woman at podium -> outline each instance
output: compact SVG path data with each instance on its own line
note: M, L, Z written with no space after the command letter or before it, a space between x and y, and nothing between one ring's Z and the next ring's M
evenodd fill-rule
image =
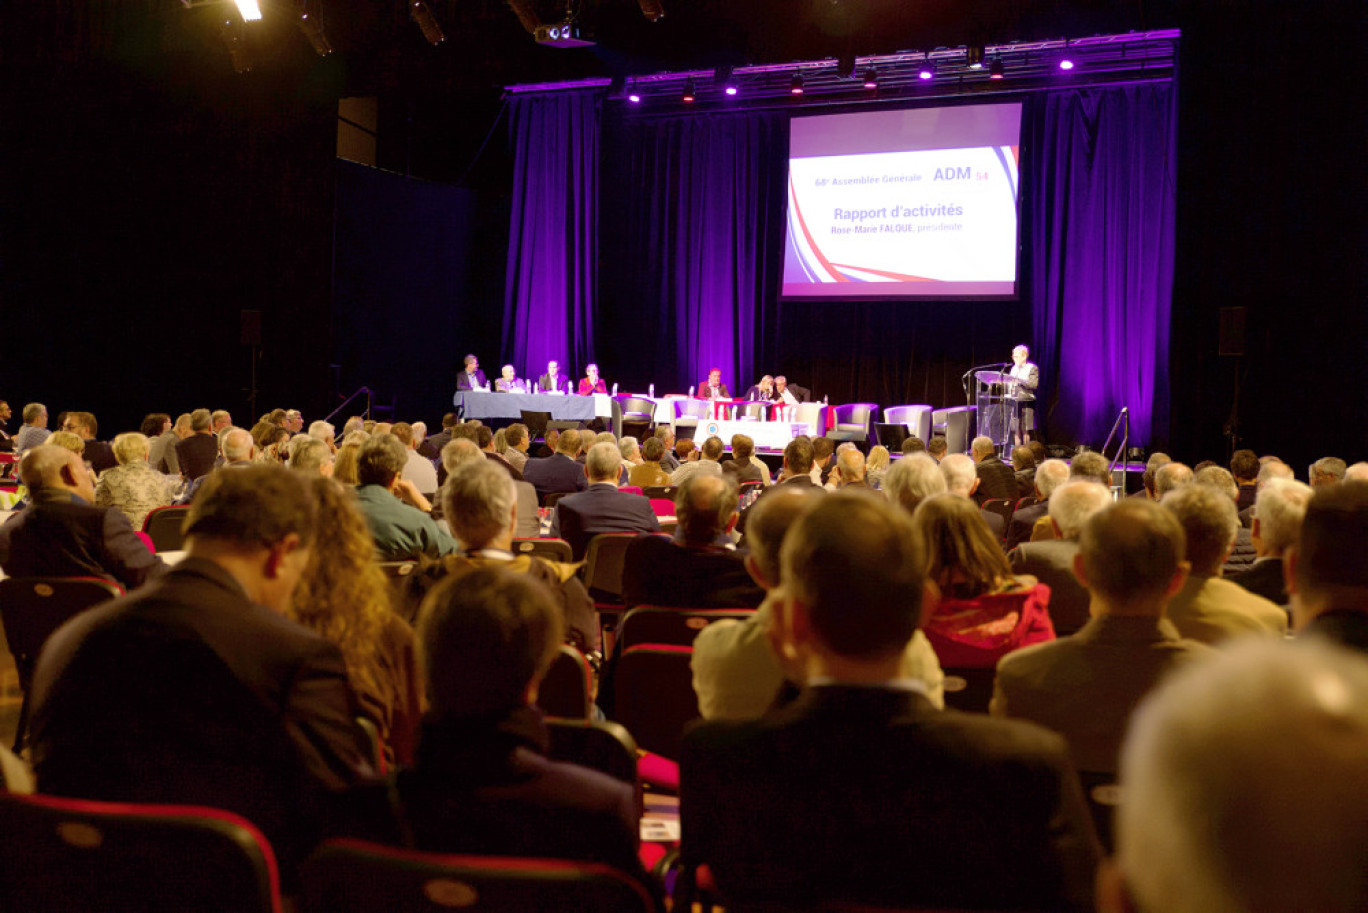
M1009 373L1012 379L1012 398L1016 401L1018 417L1013 430L1013 441L1016 445L1025 443L1035 429L1033 404L1036 398L1035 391L1039 383L1039 369L1037 365L1029 361L1029 348L1024 345L1018 345L1013 349L1012 356L1013 365Z

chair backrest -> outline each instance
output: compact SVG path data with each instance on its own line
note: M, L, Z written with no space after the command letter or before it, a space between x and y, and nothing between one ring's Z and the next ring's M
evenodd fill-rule
M707 401L687 398L674 399L674 416L676 420L685 419L704 420L709 417L710 405Z
M1039 503L1039 499L1033 495L1020 498L1017 501L1014 508L1014 512L1023 508Z
M823 403L808 402L798 404L792 408L792 422L808 424L818 436L825 434L825 412L827 408Z
M557 538L519 538L513 540L513 550L520 554L527 554L549 560L564 562L572 561L572 550L570 545L567 541Z
M433 913L438 910L458 908L487 913L523 913L530 911L581 910L608 913L651 913L657 909L649 891L629 876L606 865L578 861L430 853L349 839L326 840L301 869L303 910L307 913Z
M540 521L538 511L539 504L536 490L532 483L524 481L515 481L514 485L517 498L517 526L514 534L519 537L537 537L540 533Z
M1114 820L1115 812L1122 799L1122 792L1116 773L1087 771L1078 771L1079 778L1099 839L1108 855L1114 851Z
M623 420L650 421L654 419L656 404L653 400L644 397L628 396L621 396L613 398L620 404Z
M53 632L72 617L95 605L123 595L123 587L102 578L11 577L0 581L0 614L9 648L14 657L22 690L27 694L30 688L32 673L42 646Z
M537 704L547 716L561 718L583 720L588 719L592 703L592 670L585 656L572 646L562 644L559 649L539 687Z
M899 423L875 423L873 426L875 438L878 444L883 446L889 450L890 454L900 454L903 444L909 435L906 425Z
M870 403L854 403L835 406L835 422L838 430L860 430L869 431L873 420L879 410L878 404Z
M676 508L673 499L655 498L651 498L650 503L654 513L658 517L674 517Z
M389 582L392 607L397 613L411 623L416 619L418 608L425 591L421 585L416 584L417 579L414 575L419 562L415 560L379 561L379 566Z
M1010 520L1015 509L1015 505L1013 501L1002 498L988 498L980 506L983 511L995 514L1003 518L1004 522L1004 531L1006 528L1006 522Z
M642 749L677 760L683 731L686 725L700 715L693 685L690 664L693 647L671 644L638 644L624 650L617 658L615 673L614 718L628 729Z
M674 498L677 490L677 486L671 485L666 486L647 486L643 488L643 494L647 497L653 500L659 499L668 500L673 504Z
M916 404L891 406L883 410L883 418L885 422L901 424L905 426L910 434L914 435L926 442L930 438L931 431L933 407L929 405Z
M619 492L639 495L644 497L644 491L641 486L625 485L618 488Z
M577 420L551 420L547 422L547 429L553 428L561 432L568 430L578 430L583 423Z
M255 826L244 818L223 810L194 806L111 803L36 795L0 794L0 885L4 885L6 908L36 913L83 910L196 911L203 913L277 913L281 909L278 870L272 848Z
M652 643L691 646L700 632L715 621L728 618L741 620L754 615L755 609L738 608L707 609L637 606L625 614L618 624L615 650L624 651L635 645Z
M947 706L960 711L982 713L988 712L993 690L995 671L993 667L979 668L949 667L944 669L944 699Z
M530 441L544 438L547 425L551 418L552 412L546 411L520 410L521 422L528 427Z
M557 502L562 498L572 494L576 494L578 492L549 492L543 496L541 506L549 508L554 508Z
M612 721L600 720L548 719L546 723L549 736L548 757L553 760L577 764L600 772L626 783L639 785L637 744L625 727Z
M586 552L585 563L585 583L590 595L597 602L620 603L622 594L622 578L626 552L639 533L600 533L590 539Z
M191 508L187 505L173 505L153 509L147 515L144 521L142 530L151 538L157 552L176 550L183 548L185 537L182 530L185 518Z
M962 406L936 410L932 414L932 425L933 433L937 430L942 431L947 441L948 453L966 453L969 445L969 430L977 411L977 406Z
M761 401L750 401L737 406L737 419L750 420L762 421L768 418L772 403Z

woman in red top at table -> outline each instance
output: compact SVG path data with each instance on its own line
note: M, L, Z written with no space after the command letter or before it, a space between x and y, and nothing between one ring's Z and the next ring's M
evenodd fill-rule
M586 376L578 382L578 395L590 395L596 393L607 394L607 385L599 375L598 366L592 363L586 367Z

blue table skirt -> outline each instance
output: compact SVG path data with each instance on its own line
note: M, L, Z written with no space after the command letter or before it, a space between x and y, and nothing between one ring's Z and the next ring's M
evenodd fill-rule
M592 396L487 392L462 390L455 393L453 401L457 407L464 407L464 417L468 419L520 419L522 410L551 413L553 420L588 421L596 417L596 397Z

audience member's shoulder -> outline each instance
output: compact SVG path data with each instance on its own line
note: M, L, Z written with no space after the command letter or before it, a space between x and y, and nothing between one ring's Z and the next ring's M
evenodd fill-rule
M535 776L536 790L526 798L541 798L549 803L589 810L615 813L625 802L634 802L633 790L630 785L598 771L567 762L554 761L536 753L524 750L519 752L519 766L527 775Z
M923 724L929 732L940 731L943 736L950 736L941 743L952 750L962 750L976 758L1005 762L1014 761L1032 764L1042 763L1052 767L1069 766L1067 744L1062 736L1036 724L1022 720L1000 718L948 709L925 718Z

